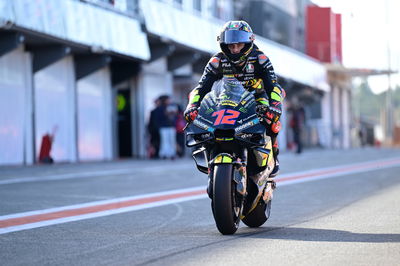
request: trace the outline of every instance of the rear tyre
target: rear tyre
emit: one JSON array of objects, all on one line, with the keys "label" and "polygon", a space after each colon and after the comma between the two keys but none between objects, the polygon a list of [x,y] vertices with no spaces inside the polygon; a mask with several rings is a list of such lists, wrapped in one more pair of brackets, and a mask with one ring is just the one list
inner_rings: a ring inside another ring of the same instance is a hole
[{"label": "rear tyre", "polygon": [[213,199],[212,203],[214,218],[218,229],[221,234],[225,235],[234,234],[237,230],[239,226],[240,220],[240,207],[236,206],[236,201],[235,192],[236,194],[235,185],[236,184],[233,180],[233,166],[230,164],[218,164],[220,165],[215,165],[214,170],[213,195]]},{"label": "rear tyre", "polygon": [[242,219],[243,223],[250,227],[258,227],[264,224],[268,219],[270,215],[271,207],[271,200],[266,203],[261,199],[260,200],[260,201],[254,210],[252,211]]}]

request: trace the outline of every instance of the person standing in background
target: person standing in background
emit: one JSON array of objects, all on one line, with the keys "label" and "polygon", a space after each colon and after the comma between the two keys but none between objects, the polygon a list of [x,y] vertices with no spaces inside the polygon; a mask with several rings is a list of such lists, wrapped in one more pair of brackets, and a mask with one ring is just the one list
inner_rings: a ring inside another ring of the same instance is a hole
[{"label": "person standing in background", "polygon": [[160,132],[160,146],[159,157],[163,159],[175,159],[176,155],[176,134],[175,123],[178,109],[176,105],[171,103],[170,97],[166,95],[162,95],[164,96],[160,96],[160,105],[162,112],[161,114],[162,116],[159,122]]},{"label": "person standing in background", "polygon": [[159,126],[161,122],[160,122],[162,118],[162,111],[163,113],[160,103],[160,98],[158,98],[154,101],[155,107],[150,113],[150,116],[148,126],[147,128],[149,133],[150,137],[149,157],[154,159],[159,158],[160,141],[160,137]]},{"label": "person standing in background", "polygon": [[296,153],[299,154],[301,153],[303,148],[302,141],[302,133],[305,121],[305,111],[303,107],[296,101],[294,101],[291,108],[288,110],[291,116],[290,120],[289,125],[292,130],[293,134],[293,142],[295,143],[296,147]]},{"label": "person standing in background", "polygon": [[177,110],[178,110],[175,123],[176,131],[176,138],[177,154],[179,157],[183,157],[185,153],[185,136],[184,129],[186,125],[186,120],[184,119],[183,112],[182,108],[178,105],[177,106]]}]

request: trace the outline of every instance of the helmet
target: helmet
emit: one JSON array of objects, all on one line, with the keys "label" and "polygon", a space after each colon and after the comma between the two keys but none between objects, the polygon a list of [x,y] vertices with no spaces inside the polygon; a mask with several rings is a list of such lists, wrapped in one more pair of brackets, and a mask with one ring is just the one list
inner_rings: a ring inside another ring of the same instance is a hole
[{"label": "helmet", "polygon": [[[254,35],[252,30],[248,23],[244,21],[228,21],[223,27],[220,34],[217,38],[217,40],[219,43],[222,51],[228,58],[232,63],[237,64],[244,62],[251,51],[253,47]],[[244,43],[245,45],[243,49],[237,54],[232,54],[228,48],[228,44],[236,44],[239,43]]]}]

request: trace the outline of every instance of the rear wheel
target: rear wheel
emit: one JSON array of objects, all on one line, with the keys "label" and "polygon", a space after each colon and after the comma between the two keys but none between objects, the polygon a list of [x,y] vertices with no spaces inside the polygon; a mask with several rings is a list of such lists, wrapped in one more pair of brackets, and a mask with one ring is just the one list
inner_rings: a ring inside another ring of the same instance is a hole
[{"label": "rear wheel", "polygon": [[240,206],[237,202],[235,194],[236,194],[236,184],[233,180],[233,166],[230,164],[218,164],[220,165],[215,165],[214,170],[213,195],[213,199],[212,204],[214,217],[218,231],[225,235],[234,234],[237,230],[239,226],[240,218]]}]

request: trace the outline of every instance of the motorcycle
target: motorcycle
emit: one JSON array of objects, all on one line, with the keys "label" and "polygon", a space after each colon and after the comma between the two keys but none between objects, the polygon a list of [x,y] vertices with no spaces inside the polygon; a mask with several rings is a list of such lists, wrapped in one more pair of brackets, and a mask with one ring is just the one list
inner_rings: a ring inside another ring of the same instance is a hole
[{"label": "motorcycle", "polygon": [[271,138],[266,134],[266,127],[262,124],[263,119],[259,117],[256,111],[256,102],[252,93],[244,89],[240,81],[233,78],[225,77],[219,81],[215,82],[211,91],[204,97],[198,110],[198,114],[195,120],[186,127],[186,146],[193,148],[192,156],[199,171],[208,175],[208,183],[207,192],[211,200],[211,207],[214,219],[219,232],[225,235],[233,234],[237,231],[240,221],[250,227],[258,227],[264,224],[269,218],[271,209],[272,191],[275,187],[275,183],[269,176],[275,164],[273,155]]}]

